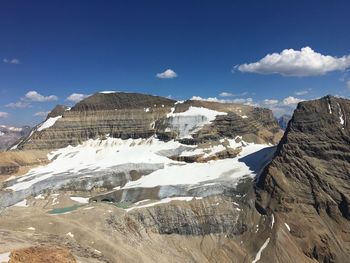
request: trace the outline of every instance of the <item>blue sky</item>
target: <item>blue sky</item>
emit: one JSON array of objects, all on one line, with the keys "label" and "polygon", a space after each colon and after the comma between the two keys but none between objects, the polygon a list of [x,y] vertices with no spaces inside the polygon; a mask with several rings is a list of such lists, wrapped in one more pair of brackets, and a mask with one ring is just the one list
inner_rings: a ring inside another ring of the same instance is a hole
[{"label": "blue sky", "polygon": [[[28,1],[2,0],[0,4],[0,124],[34,124],[43,120],[43,115],[57,104],[73,105],[67,98],[72,94],[83,94],[72,96],[73,100],[103,90],[132,91],[171,97],[177,99],[185,99],[197,96],[206,99],[241,102],[272,108],[277,115],[291,111],[299,100],[316,98],[328,94],[332,94],[346,97],[350,96],[350,74],[347,70],[350,65],[350,36],[348,32],[350,3],[346,1],[272,1],[225,1],[185,0],[169,1],[165,0],[123,1]],[[263,59],[266,55],[276,53],[274,56]]]}]

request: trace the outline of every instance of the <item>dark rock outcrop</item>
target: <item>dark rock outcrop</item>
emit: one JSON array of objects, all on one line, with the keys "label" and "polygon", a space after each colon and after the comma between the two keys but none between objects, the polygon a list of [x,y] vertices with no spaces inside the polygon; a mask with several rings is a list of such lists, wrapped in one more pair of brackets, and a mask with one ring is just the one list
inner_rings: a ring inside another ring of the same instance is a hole
[{"label": "dark rock outcrop", "polygon": [[[275,157],[257,182],[257,209],[268,214],[273,213],[278,222],[289,224],[291,238],[288,242],[289,247],[297,246],[306,257],[322,262],[348,262],[350,254],[350,124],[350,100],[328,96],[321,99],[299,103],[297,108],[278,147]],[[273,253],[278,253],[278,246],[283,246],[287,249],[286,241],[279,232],[275,230],[276,246]]]}]

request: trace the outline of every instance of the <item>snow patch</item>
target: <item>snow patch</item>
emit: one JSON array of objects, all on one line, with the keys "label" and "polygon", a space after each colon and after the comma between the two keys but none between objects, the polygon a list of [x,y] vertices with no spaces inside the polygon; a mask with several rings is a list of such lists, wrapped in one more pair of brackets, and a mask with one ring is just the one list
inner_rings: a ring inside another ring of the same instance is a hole
[{"label": "snow patch", "polygon": [[42,200],[46,198],[41,194],[40,194],[36,196],[35,195],[35,199],[42,199]]},{"label": "snow patch", "polygon": [[191,134],[196,132],[205,125],[209,124],[215,119],[217,115],[227,115],[227,112],[220,112],[202,107],[195,107],[191,106],[185,112],[175,113],[174,114],[175,108],[171,108],[171,112],[167,114],[168,121],[170,130],[177,131],[179,138],[189,138]]},{"label": "snow patch", "polygon": [[72,197],[71,195],[70,199],[76,202],[83,203],[81,204],[85,204],[89,203],[89,198],[81,197]]},{"label": "snow patch", "polygon": [[117,91],[101,91],[98,93],[104,94],[108,94],[117,93]]},{"label": "snow patch", "polygon": [[1,253],[0,256],[0,261],[1,263],[5,262],[5,263],[9,262],[10,258],[10,256],[11,252],[4,252],[6,253]]},{"label": "snow patch", "polygon": [[286,223],[284,223],[289,232],[291,231],[289,230],[291,230],[289,225]]},{"label": "snow patch", "polygon": [[33,227],[29,227],[26,229],[33,231],[36,229]]},{"label": "snow patch", "polygon": [[260,260],[261,256],[261,255],[263,251],[267,246],[270,240],[270,238],[267,238],[267,239],[260,249],[259,250],[255,257],[255,259],[251,262],[254,263],[255,263]]},{"label": "snow patch", "polygon": [[275,221],[273,213],[272,215],[272,219],[271,226],[271,230],[273,228]]},{"label": "snow patch", "polygon": [[332,111],[330,103],[328,101],[328,106],[329,114],[332,114]]},{"label": "snow patch", "polygon": [[21,201],[13,205],[13,206],[18,207],[28,207],[27,202],[27,200],[25,199]]},{"label": "snow patch", "polygon": [[74,234],[73,234],[70,232],[69,231],[66,235],[72,238],[74,238]]},{"label": "snow patch", "polygon": [[41,131],[48,128],[52,127],[56,122],[58,119],[62,118],[62,116],[59,116],[55,117],[51,117],[48,119],[38,127],[37,131]]}]

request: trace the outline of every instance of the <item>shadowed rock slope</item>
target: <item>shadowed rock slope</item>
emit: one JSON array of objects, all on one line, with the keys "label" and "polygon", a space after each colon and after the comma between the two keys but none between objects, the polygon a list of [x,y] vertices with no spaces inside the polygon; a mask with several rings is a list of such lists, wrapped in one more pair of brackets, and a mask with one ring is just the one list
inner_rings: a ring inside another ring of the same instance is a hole
[{"label": "shadowed rock slope", "polygon": [[328,96],[318,100],[303,102],[299,104],[277,149],[275,157],[257,182],[257,209],[264,214],[274,215],[277,225],[273,231],[270,243],[274,244],[265,255],[275,258],[277,262],[301,262],[299,261],[278,261],[282,257],[281,250],[293,251],[294,255],[305,262],[309,259],[321,262],[349,262],[350,252],[350,125],[350,100]]}]

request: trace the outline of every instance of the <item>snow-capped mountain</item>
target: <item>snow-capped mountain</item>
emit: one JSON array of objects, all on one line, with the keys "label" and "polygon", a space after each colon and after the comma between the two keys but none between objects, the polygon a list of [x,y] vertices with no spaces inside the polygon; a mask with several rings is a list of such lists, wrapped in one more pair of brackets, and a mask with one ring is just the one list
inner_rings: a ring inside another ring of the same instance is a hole
[{"label": "snow-capped mountain", "polygon": [[[241,262],[345,262],[347,250],[346,236],[350,231],[348,222],[349,218],[348,144],[350,101],[329,96],[318,100],[300,103],[282,139],[282,133],[270,110],[244,105],[190,100],[180,102],[150,95],[127,93],[102,92],[85,99],[71,108],[57,106],[48,117],[8,151],[1,154],[0,170],[4,179],[0,191],[0,206],[5,212],[1,215],[0,228],[10,232],[1,241],[11,247],[14,239],[30,245],[44,241],[56,246],[63,246],[84,262],[135,262],[139,261],[176,262],[230,262],[234,259]],[[38,161],[46,153],[47,159]]]}]

